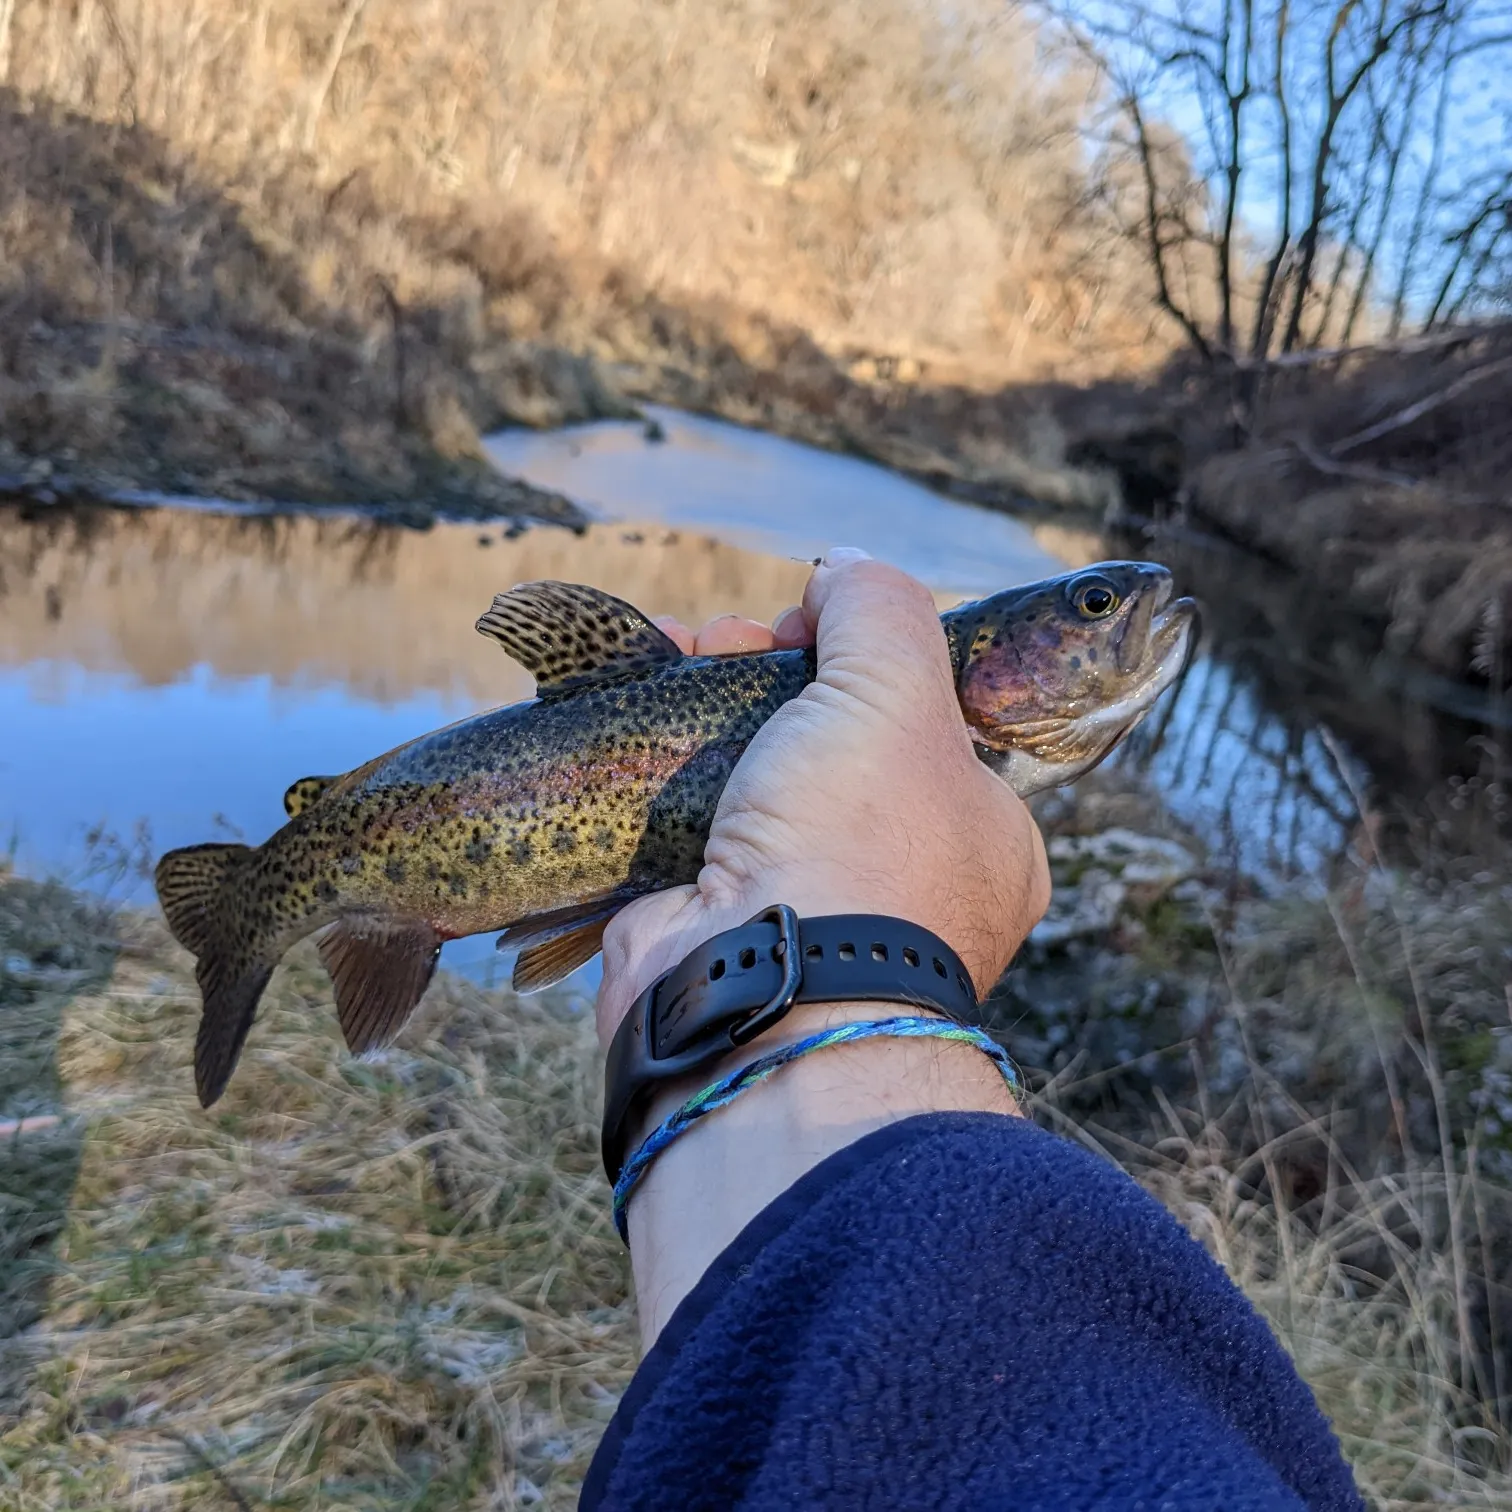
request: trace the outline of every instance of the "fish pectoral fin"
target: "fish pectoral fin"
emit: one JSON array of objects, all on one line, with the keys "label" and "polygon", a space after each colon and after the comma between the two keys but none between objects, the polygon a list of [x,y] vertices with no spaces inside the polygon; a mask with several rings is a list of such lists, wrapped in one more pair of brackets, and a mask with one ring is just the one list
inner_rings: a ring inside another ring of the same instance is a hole
[{"label": "fish pectoral fin", "polygon": [[630,895],[621,895],[530,916],[513,924],[501,934],[496,944],[500,950],[519,949],[512,977],[512,990],[526,995],[556,984],[600,951],[605,927],[630,899]]},{"label": "fish pectoral fin", "polygon": [[340,920],[324,933],[317,948],[332,979],[340,1024],[349,1049],[356,1054],[385,1045],[395,1037],[418,1004],[432,978],[443,941],[441,935],[423,919],[395,919],[357,915]]},{"label": "fish pectoral fin", "polygon": [[680,659],[683,654],[676,644],[633,606],[609,594],[587,586],[548,580],[521,584],[495,597],[491,609],[476,622],[479,632],[494,639],[536,679],[538,695],[543,698],[563,696],[585,688],[647,674]]},{"label": "fish pectoral fin", "polygon": [[307,776],[299,779],[286,790],[282,801],[288,818],[294,818],[315,803],[330,786],[340,779],[336,776]]}]

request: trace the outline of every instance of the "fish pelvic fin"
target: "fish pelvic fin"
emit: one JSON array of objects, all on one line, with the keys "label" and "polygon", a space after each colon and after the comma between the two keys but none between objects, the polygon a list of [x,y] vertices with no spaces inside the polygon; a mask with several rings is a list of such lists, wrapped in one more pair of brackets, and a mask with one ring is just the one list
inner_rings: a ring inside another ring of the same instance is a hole
[{"label": "fish pelvic fin", "polygon": [[286,791],[282,800],[287,817],[294,818],[318,801],[329,787],[340,779],[335,776],[309,776],[298,779]]},{"label": "fish pelvic fin", "polygon": [[277,962],[260,954],[254,941],[238,928],[226,903],[228,892],[254,851],[241,844],[211,843],[171,851],[160,860],[155,875],[157,894],[174,937],[197,958],[196,976],[201,989],[203,1008],[195,1045],[195,1081],[200,1103],[207,1108],[223,1094],[255,1017],[257,1004]]},{"label": "fish pelvic fin", "polygon": [[519,951],[512,974],[512,989],[521,995],[540,991],[560,981],[599,952],[607,925],[635,894],[623,893],[522,918],[505,930],[497,940],[497,949]]},{"label": "fish pelvic fin", "polygon": [[562,697],[589,687],[646,675],[683,658],[678,646],[631,604],[588,586],[548,580],[521,584],[495,597],[491,609],[476,622],[477,631],[495,640],[536,679],[538,695],[543,698]]},{"label": "fish pelvic fin", "polygon": [[444,938],[425,920],[356,915],[341,919],[324,933],[317,948],[332,979],[340,1024],[349,1049],[356,1055],[386,1045],[396,1036],[422,998],[433,976]]},{"label": "fish pelvic fin", "polygon": [[613,915],[604,915],[540,943],[522,949],[517,957],[512,976],[512,989],[522,995],[540,991],[559,982],[602,950],[604,932]]}]

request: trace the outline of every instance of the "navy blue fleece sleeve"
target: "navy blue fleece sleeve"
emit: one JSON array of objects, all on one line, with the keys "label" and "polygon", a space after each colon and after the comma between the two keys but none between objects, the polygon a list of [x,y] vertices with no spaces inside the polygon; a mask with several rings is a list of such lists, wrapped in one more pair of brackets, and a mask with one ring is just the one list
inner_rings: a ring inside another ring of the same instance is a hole
[{"label": "navy blue fleece sleeve", "polygon": [[634,1378],[591,1467],[581,1506],[587,1512],[832,1509],[1024,1512],[1353,1509],[1363,1506],[1324,1418],[1262,1320],[1207,1255],[1156,1202],[1109,1164],[1023,1120],[972,1113],[911,1118],[867,1137],[817,1167],[748,1225],[679,1308]]}]

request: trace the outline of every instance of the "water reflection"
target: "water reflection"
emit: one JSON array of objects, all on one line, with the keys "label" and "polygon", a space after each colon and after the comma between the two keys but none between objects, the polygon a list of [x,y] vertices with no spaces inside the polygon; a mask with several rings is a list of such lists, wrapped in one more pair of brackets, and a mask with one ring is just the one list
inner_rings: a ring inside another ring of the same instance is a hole
[{"label": "water reflection", "polygon": [[1358,823],[1346,772],[1369,777],[1375,795],[1416,802],[1449,774],[1474,768],[1477,733],[1381,684],[1361,639],[1252,563],[1190,552],[1177,538],[1108,542],[1092,531],[1036,527],[942,499],[877,469],[727,426],[664,414],[661,444],[626,424],[494,439],[515,470],[620,514],[653,513],[654,524],[599,524],[585,533],[443,524],[423,533],[346,517],[266,517],[154,508],[66,513],[0,508],[0,848],[9,840],[23,870],[80,876],[91,832],[129,837],[146,820],[156,851],[228,832],[258,842],[282,821],[280,793],[298,775],[344,769],[448,720],[529,694],[527,676],[471,627],[495,591],[526,578],[558,577],[597,584],[647,609],[694,621],[727,610],[767,619],[800,595],[810,556],[841,538],[925,576],[945,603],[1110,555],[1153,555],[1172,564],[1182,588],[1204,599],[1206,647],[1179,689],[1116,759],[1145,769],[1172,809],[1242,869],[1263,879],[1323,870]]},{"label": "water reflection", "polygon": [[[497,528],[453,525],[417,532],[352,519],[224,516],[165,509],[32,514],[0,510],[0,855],[8,843],[20,870],[110,887],[117,897],[146,902],[152,891],[137,862],[168,848],[224,835],[258,842],[283,822],[281,791],[300,774],[344,770],[421,733],[477,710],[530,695],[529,676],[471,627],[497,590],[533,577],[564,577],[596,584],[648,608],[696,621],[721,608],[769,619],[800,595],[807,566],[661,527],[601,526],[582,536],[547,528],[509,538]],[[447,964],[493,968],[490,940],[448,945]]]}]

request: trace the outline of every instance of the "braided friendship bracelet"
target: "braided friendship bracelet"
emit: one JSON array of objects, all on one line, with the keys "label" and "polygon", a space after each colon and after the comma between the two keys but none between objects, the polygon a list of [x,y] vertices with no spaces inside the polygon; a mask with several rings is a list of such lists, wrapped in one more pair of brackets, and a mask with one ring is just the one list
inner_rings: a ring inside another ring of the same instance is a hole
[{"label": "braided friendship bracelet", "polygon": [[757,1058],[694,1095],[652,1131],[624,1165],[613,1189],[613,1214],[615,1225],[623,1241],[628,1245],[627,1209],[631,1195],[654,1160],[680,1135],[699,1119],[728,1105],[744,1091],[762,1081],[790,1062],[831,1046],[874,1037],[934,1038],[972,1045],[993,1060],[1014,1096],[1020,1093],[1020,1080],[1006,1051],[984,1031],[944,1019],[925,1017],[899,1017],[890,1019],[859,1021],[827,1029]]}]

